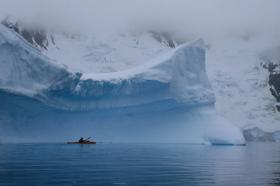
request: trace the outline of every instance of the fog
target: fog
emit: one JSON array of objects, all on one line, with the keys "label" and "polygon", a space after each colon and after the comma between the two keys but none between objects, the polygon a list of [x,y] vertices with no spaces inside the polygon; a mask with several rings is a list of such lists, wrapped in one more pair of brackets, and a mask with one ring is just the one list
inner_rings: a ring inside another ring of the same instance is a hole
[{"label": "fog", "polygon": [[136,26],[142,25],[143,26],[153,27],[157,26],[180,31],[202,35],[217,35],[240,34],[248,33],[251,34],[258,34],[278,36],[280,32],[280,13],[279,9],[280,5],[280,1],[276,0],[181,0],[120,0],[116,1],[112,0],[84,0],[82,1],[74,0],[1,0],[0,5],[0,18],[2,19],[8,16],[13,16],[32,23],[38,23],[56,27],[64,27],[68,29],[78,29],[90,31],[97,30],[112,30],[125,27],[129,25]]}]

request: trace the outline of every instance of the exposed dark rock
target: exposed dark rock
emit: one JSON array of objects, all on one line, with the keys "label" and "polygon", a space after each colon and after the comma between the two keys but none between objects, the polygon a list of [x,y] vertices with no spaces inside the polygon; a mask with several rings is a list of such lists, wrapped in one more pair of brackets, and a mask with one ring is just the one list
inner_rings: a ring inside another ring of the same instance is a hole
[{"label": "exposed dark rock", "polygon": [[178,41],[174,38],[173,37],[172,33],[167,32],[163,32],[152,30],[148,32],[151,33],[154,39],[161,43],[163,43],[169,47],[171,48],[175,48],[177,45],[183,43]]},{"label": "exposed dark rock", "polygon": [[280,105],[276,105],[276,108],[279,113],[280,111]]},{"label": "exposed dark rock", "polygon": [[280,73],[270,73],[269,78],[269,84],[271,87],[270,89],[273,96],[276,98],[277,102],[280,102]]},{"label": "exposed dark rock", "polygon": [[267,142],[280,142],[280,131],[270,132],[266,132],[262,130],[257,127],[255,127],[255,128],[243,130],[243,134],[246,140],[246,141],[250,141]]},{"label": "exposed dark rock", "polygon": [[[275,98],[277,102],[278,103],[280,103],[280,48],[275,49],[277,50],[272,51],[272,53],[264,55],[261,59],[263,61],[262,66],[264,68],[268,70],[269,74],[269,79],[268,83],[270,87],[270,91],[273,97],[275,97]],[[279,111],[280,113],[280,107],[277,103],[276,107],[277,111]]]},{"label": "exposed dark rock", "polygon": [[[46,33],[43,29],[35,28],[28,28],[23,26],[18,22],[20,21],[14,22],[9,21],[9,19],[6,19],[1,22],[1,23],[7,27],[13,30],[23,37],[23,38],[31,44],[36,47],[39,47],[47,50],[47,48],[49,44],[48,38]],[[54,44],[54,38],[51,36],[52,43]]]}]

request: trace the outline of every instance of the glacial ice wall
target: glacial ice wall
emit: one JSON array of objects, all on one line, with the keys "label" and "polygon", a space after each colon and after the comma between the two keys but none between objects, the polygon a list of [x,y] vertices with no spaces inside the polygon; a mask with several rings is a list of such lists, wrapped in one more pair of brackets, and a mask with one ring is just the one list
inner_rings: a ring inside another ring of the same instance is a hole
[{"label": "glacial ice wall", "polygon": [[82,136],[93,136],[99,141],[122,142],[158,142],[219,143],[240,144],[245,143],[240,130],[217,115],[214,108],[215,98],[205,71],[205,49],[202,39],[181,46],[162,56],[140,66],[119,72],[107,73],[84,74],[79,72],[75,73],[68,71],[65,67],[57,65],[14,32],[0,25],[0,102],[0,139],[9,141],[15,139],[25,140],[56,141],[64,140]]}]

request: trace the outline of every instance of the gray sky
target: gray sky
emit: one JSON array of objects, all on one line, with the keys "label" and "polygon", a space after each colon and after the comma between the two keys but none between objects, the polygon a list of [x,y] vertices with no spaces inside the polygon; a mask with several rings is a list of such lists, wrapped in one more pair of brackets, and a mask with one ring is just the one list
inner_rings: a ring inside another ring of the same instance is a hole
[{"label": "gray sky", "polygon": [[273,34],[280,33],[280,0],[0,0],[0,18],[10,15],[29,21],[75,28],[80,28],[88,30],[97,28],[106,29],[111,29],[129,24],[142,24],[172,27],[197,33],[234,33],[253,32],[265,34]]}]

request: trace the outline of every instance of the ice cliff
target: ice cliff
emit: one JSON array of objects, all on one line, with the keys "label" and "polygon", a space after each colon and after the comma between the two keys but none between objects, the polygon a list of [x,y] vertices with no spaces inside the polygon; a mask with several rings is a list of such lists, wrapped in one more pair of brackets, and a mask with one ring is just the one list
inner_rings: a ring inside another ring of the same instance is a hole
[{"label": "ice cliff", "polygon": [[128,69],[107,73],[74,72],[58,64],[15,32],[0,24],[0,139],[8,141],[18,140],[25,141],[39,140],[44,141],[59,141],[82,136],[94,136],[97,141],[120,142],[172,142],[226,144],[244,144],[244,139],[239,129],[222,118],[216,113],[214,105],[215,98],[206,74],[205,65],[205,48],[202,40],[197,40],[180,46],[150,61]]}]

